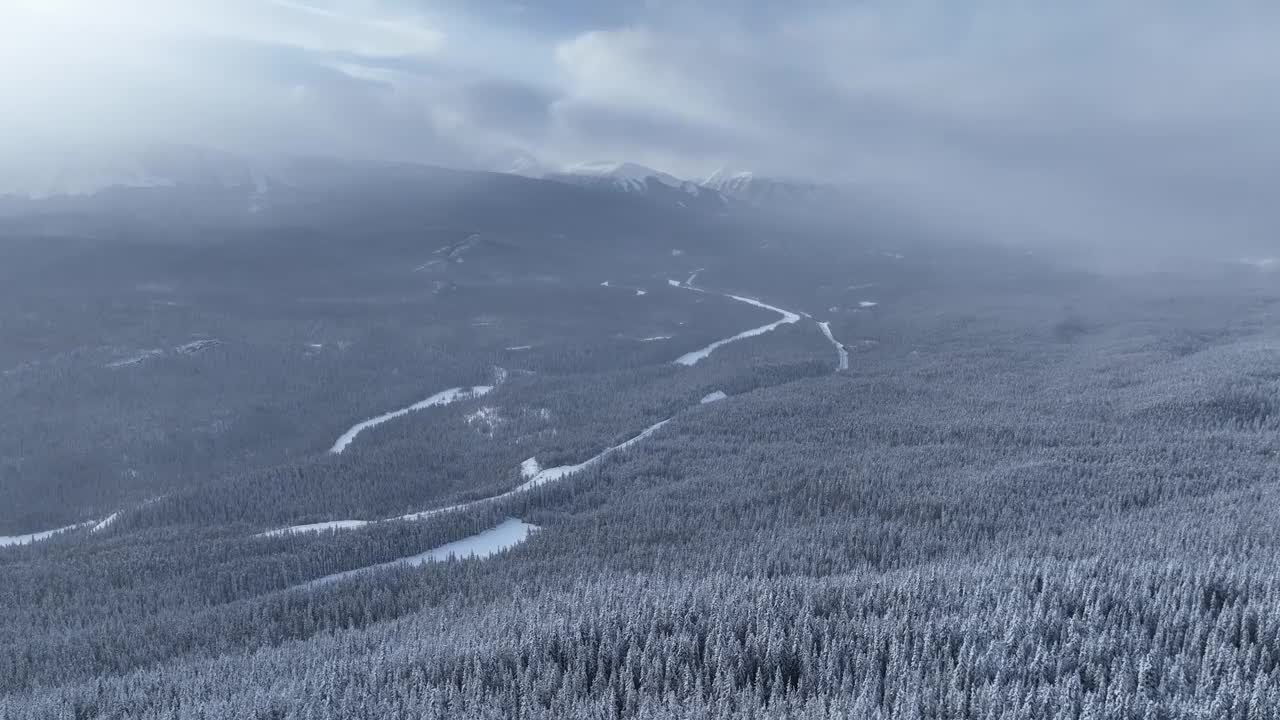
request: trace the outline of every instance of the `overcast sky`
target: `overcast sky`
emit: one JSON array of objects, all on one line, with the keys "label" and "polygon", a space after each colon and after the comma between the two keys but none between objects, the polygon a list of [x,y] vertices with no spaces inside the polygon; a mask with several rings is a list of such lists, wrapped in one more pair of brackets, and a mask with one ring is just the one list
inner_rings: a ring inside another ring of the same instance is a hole
[{"label": "overcast sky", "polygon": [[625,158],[695,179],[723,164],[781,175],[884,184],[961,220],[973,218],[1009,233],[1168,236],[1171,242],[1211,242],[1215,236],[1237,246],[1271,247],[1280,215],[1270,194],[1280,185],[1280,42],[1280,4],[1270,0],[861,0],[702,0],[1,0],[0,10],[0,153],[59,144],[94,146],[156,140],[196,143],[249,152],[306,152],[475,166],[506,150],[526,150],[550,164]]}]

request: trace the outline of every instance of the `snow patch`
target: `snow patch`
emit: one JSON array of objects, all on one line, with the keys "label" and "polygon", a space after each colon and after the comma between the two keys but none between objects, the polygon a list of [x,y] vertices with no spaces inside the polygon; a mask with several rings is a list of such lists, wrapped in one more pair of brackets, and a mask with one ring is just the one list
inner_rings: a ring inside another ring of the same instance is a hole
[{"label": "snow patch", "polygon": [[399,568],[413,568],[431,563],[447,561],[451,558],[462,559],[474,558],[481,559],[487,558],[525,542],[538,527],[514,518],[510,518],[497,526],[469,537],[434,548],[423,553],[359,569],[337,573],[307,582],[300,588],[309,589],[333,583],[366,573]]},{"label": "snow patch", "polygon": [[468,388],[461,387],[447,389],[414,404],[358,423],[342,434],[329,451],[333,454],[342,454],[359,434],[366,430],[426,408],[446,405],[461,401],[468,400],[486,395],[493,390],[493,386],[475,386]]},{"label": "snow patch", "polygon": [[880,303],[873,301],[859,301],[859,307],[864,309],[876,307]]},{"label": "snow patch", "polygon": [[531,479],[540,473],[542,469],[536,457],[531,457],[521,463],[520,470],[521,477],[525,479]]},{"label": "snow patch", "polygon": [[492,435],[494,431],[506,422],[497,407],[485,406],[465,416],[465,423],[486,435]]},{"label": "snow patch", "polygon": [[610,282],[606,280],[599,285],[602,287],[608,287],[610,286]]},{"label": "snow patch", "polygon": [[637,297],[638,296],[643,296],[647,295],[647,291],[642,289],[637,289],[635,293]]},{"label": "snow patch", "polygon": [[[134,355],[126,358],[108,363],[105,367],[115,369],[137,365],[166,354],[166,350],[160,349],[145,349]],[[216,339],[200,339],[173,347],[172,352],[183,355],[192,355],[222,343]]]},{"label": "snow patch", "polygon": [[160,349],[150,349],[144,350],[133,356],[109,363],[104,367],[115,369],[140,364],[150,359],[163,355],[164,351]]},{"label": "snow patch", "polygon": [[459,242],[444,246],[433,252],[437,255],[443,255],[445,259],[460,263],[464,261],[462,255],[466,252],[471,249],[481,240],[481,236],[477,233],[473,233],[463,240]]},{"label": "snow patch", "polygon": [[640,339],[639,342],[650,342],[663,341],[672,339],[672,336],[653,336]]},{"label": "snow patch", "polygon": [[220,341],[216,339],[201,339],[177,346],[174,351],[180,354],[192,355],[214,346],[220,344]]},{"label": "snow patch", "polygon": [[523,345],[519,346],[514,346],[506,347],[505,350],[510,351],[516,352],[521,351],[526,351],[532,349],[534,345]]},{"label": "snow patch", "polygon": [[706,395],[700,400],[700,404],[708,404],[727,399],[727,394],[722,391],[716,391]]},{"label": "snow patch", "polygon": [[849,355],[847,350],[844,345],[835,339],[830,328],[830,322],[820,322],[818,324],[826,338],[836,347],[838,355],[838,363],[837,372],[849,369]]},{"label": "snow patch", "polygon": [[294,534],[358,529],[373,524],[369,521],[353,520],[339,520],[286,527],[262,533],[256,537],[279,537]]}]

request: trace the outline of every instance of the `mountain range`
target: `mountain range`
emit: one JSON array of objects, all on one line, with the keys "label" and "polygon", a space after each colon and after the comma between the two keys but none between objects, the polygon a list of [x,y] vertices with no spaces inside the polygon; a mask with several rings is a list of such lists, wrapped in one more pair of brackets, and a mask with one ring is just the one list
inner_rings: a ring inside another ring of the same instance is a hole
[{"label": "mountain range", "polygon": [[492,169],[499,172],[645,196],[683,207],[699,207],[713,210],[733,206],[768,207],[787,205],[809,206],[834,202],[842,195],[838,186],[759,175],[753,172],[721,168],[701,180],[682,179],[665,172],[633,162],[599,161],[572,165],[557,169],[546,166],[531,155],[522,151],[513,151],[502,156]]},{"label": "mountain range", "polygon": [[[199,147],[159,146],[86,151],[62,151],[40,155],[38,160],[21,162],[5,161],[5,171],[0,174],[0,198],[35,200],[90,197],[109,190],[171,189],[235,194],[247,197],[250,211],[260,210],[266,197],[275,190],[300,188],[344,177],[392,174],[414,169],[415,165],[307,158],[261,159]],[[484,164],[488,171],[640,197],[671,207],[716,212],[735,207],[807,206],[830,202],[841,194],[835,186],[769,177],[722,169],[701,180],[684,179],[634,162],[592,162],[551,168],[525,151],[504,151]]]}]

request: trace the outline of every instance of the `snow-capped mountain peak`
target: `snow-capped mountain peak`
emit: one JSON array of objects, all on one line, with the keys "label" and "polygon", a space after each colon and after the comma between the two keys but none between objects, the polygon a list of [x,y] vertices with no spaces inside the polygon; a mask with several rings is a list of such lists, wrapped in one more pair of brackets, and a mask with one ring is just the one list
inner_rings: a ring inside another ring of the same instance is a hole
[{"label": "snow-capped mountain peak", "polygon": [[567,166],[563,170],[545,175],[545,179],[582,186],[642,196],[648,199],[688,209],[698,207],[719,211],[725,204],[724,198],[718,193],[693,182],[683,180],[665,172],[631,162],[596,161]]},{"label": "snow-capped mountain peak", "polygon": [[821,204],[835,201],[839,194],[836,188],[809,182],[762,176],[750,171],[740,171],[721,168],[710,175],[702,183],[703,187],[717,192],[733,201],[750,205],[763,206],[767,205],[788,206]]},{"label": "snow-capped mountain peak", "polygon": [[694,185],[663,172],[634,163],[598,161],[569,166],[565,168],[562,174],[590,178],[612,182],[624,190],[642,192],[647,189],[650,180],[671,188],[684,189],[686,185]]}]

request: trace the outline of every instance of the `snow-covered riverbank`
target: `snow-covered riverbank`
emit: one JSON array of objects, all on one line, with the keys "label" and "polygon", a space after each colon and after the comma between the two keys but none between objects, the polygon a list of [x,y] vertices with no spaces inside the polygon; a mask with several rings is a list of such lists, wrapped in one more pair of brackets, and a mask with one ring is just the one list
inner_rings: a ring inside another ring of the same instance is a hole
[{"label": "snow-covered riverbank", "polygon": [[[800,315],[753,299],[735,295],[724,295],[730,299],[775,312],[783,316],[778,321],[742,332],[735,335],[715,342],[702,349],[685,354],[675,360],[675,364],[687,366],[692,366],[707,358],[717,349],[734,342],[768,333],[786,324],[794,324],[800,320]],[[698,292],[708,292],[687,283],[683,284],[676,281],[669,281],[673,287],[680,287]]]},{"label": "snow-covered riverbank", "polygon": [[818,324],[824,335],[835,347],[838,353],[838,365],[837,370],[841,371],[849,369],[849,354],[845,346],[834,338],[829,322],[819,322]]},{"label": "snow-covered riverbank", "polygon": [[504,551],[522,543],[538,528],[515,518],[510,518],[497,526],[472,536],[440,546],[419,554],[375,565],[325,576],[300,585],[298,589],[312,589],[363,574],[398,568],[418,567],[430,563],[446,561],[451,557],[459,559],[473,558],[482,559]]},{"label": "snow-covered riverbank", "polygon": [[92,533],[98,533],[103,531],[110,527],[118,518],[120,514],[119,512],[115,512],[104,519],[94,524],[90,531]]},{"label": "snow-covered riverbank", "polygon": [[617,445],[611,447],[583,462],[573,465],[542,469],[538,465],[535,457],[521,463],[521,474],[527,479],[522,484],[504,493],[461,504],[427,510],[380,520],[338,520],[285,527],[262,533],[258,537],[276,537],[298,533],[331,531],[359,529],[380,522],[404,521],[408,522],[419,521],[444,513],[459,511],[508,498],[544,485],[556,482],[596,465],[610,455],[624,450],[646,439],[667,424],[670,420],[665,420],[647,428],[639,434]]},{"label": "snow-covered riverbank", "polygon": [[452,388],[440,392],[412,405],[357,423],[341,435],[330,450],[330,454],[342,454],[359,434],[366,430],[426,408],[446,405],[483,396],[492,391],[495,386],[473,386],[468,388],[462,387]]},{"label": "snow-covered riverbank", "polygon": [[524,483],[512,490],[490,499],[495,500],[511,496],[547,484],[555,482],[593,466],[612,454],[625,450],[651,436],[671,420],[664,420],[647,428],[639,434],[615,446],[608,448],[599,454],[581,463],[574,465],[541,469]]},{"label": "snow-covered riverbank", "polygon": [[81,523],[39,532],[21,535],[11,536],[0,536],[0,548],[12,546],[26,545],[51,538],[59,534],[80,529],[86,526],[96,524],[92,521],[87,523]]}]

